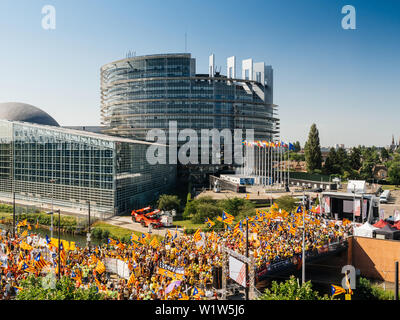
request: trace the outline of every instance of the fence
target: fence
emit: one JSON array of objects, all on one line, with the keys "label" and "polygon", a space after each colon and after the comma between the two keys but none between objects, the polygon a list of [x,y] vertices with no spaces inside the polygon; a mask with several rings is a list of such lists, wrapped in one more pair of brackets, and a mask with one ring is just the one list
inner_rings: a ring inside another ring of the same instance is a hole
[{"label": "fence", "polygon": [[316,174],[304,172],[290,172],[289,175],[290,179],[306,180],[310,181],[323,182],[331,182],[331,179],[329,175]]}]

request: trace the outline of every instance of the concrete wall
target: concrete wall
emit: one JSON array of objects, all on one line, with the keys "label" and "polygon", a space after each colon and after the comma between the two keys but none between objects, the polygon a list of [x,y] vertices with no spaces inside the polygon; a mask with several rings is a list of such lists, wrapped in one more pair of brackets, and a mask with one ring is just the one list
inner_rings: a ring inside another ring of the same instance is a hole
[{"label": "concrete wall", "polygon": [[360,270],[362,276],[364,276],[380,280],[384,280],[390,282],[395,282],[395,261],[400,261],[400,241],[375,239],[373,238],[353,237],[349,239],[348,259],[348,263],[351,264]]}]

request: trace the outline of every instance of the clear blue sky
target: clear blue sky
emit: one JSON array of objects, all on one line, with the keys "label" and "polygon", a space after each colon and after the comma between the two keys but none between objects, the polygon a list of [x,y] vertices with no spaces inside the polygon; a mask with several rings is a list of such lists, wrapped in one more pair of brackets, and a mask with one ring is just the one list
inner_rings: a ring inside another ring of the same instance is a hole
[{"label": "clear blue sky", "polygon": [[[197,59],[197,72],[207,73],[208,57],[213,52],[216,56],[216,64],[226,71],[226,57],[235,55],[238,61],[251,57],[256,61],[264,61],[274,67],[274,102],[279,105],[282,140],[305,142],[311,123],[316,123],[320,133],[321,145],[326,146],[341,143],[347,145],[389,145],[393,133],[397,140],[400,136],[400,37],[400,1],[396,0],[297,0],[244,1],[168,0],[153,1],[115,0],[1,0],[0,5],[0,35],[1,41],[0,102],[15,101],[30,103],[47,111],[62,125],[96,125],[100,123],[100,65],[125,57],[128,50],[136,51],[137,55],[172,52],[184,52],[186,31],[188,51]],[[341,28],[342,8],[346,3],[356,7],[357,30],[345,30]],[[43,30],[41,8],[48,4],[56,7],[56,30]]]}]

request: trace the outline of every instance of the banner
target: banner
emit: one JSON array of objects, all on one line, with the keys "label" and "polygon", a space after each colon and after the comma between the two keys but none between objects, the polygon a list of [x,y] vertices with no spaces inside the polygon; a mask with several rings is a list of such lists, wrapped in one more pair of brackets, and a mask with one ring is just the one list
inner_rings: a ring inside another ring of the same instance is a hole
[{"label": "banner", "polygon": [[355,216],[360,216],[360,208],[361,210],[360,200],[355,200],[354,203],[354,208]]},{"label": "banner", "polygon": [[118,275],[122,278],[129,279],[130,275],[130,271],[128,267],[128,264],[121,260],[113,258],[105,258],[105,260],[104,264],[107,272],[113,273]]},{"label": "banner", "polygon": [[363,220],[365,220],[367,216],[367,206],[368,200],[364,199],[363,200],[362,212],[362,216]]},{"label": "banner", "polygon": [[325,208],[324,212],[326,213],[330,213],[330,197],[324,197],[325,201],[324,202],[325,206],[324,210]]},{"label": "banner", "polygon": [[174,278],[178,280],[184,280],[184,274],[176,273],[173,272],[166,269],[162,268],[159,267],[157,273],[165,276],[170,278]]},{"label": "banner", "polygon": [[182,267],[176,267],[168,265],[160,261],[158,267],[159,265],[159,268],[167,270],[172,272],[173,273],[182,274],[182,276],[185,272],[185,269]]},{"label": "banner", "polygon": [[229,277],[239,284],[244,287],[246,287],[246,264],[243,262],[231,256],[229,258]]}]

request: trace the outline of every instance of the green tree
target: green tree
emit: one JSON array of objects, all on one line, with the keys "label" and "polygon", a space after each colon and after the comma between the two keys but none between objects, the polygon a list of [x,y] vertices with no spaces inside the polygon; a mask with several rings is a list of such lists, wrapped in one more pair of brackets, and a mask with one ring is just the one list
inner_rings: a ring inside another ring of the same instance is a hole
[{"label": "green tree", "polygon": [[259,300],[333,300],[328,295],[320,296],[318,292],[312,289],[312,285],[310,281],[300,285],[298,280],[293,276],[291,276],[290,279],[280,283],[273,281],[272,284],[271,289],[266,289],[264,294],[259,297]]},{"label": "green tree", "polygon": [[296,141],[294,144],[294,152],[295,152],[297,153],[301,151],[301,146],[299,141]]},{"label": "green tree", "polygon": [[354,170],[359,170],[361,166],[361,151],[359,147],[353,147],[350,153],[349,158],[349,166]]},{"label": "green tree", "polygon": [[391,184],[398,185],[400,184],[400,162],[392,162],[388,169],[388,179]]},{"label": "green tree", "polygon": [[293,210],[297,207],[297,200],[290,196],[286,195],[278,198],[274,201],[277,203],[278,207],[285,210],[289,212]]},{"label": "green tree", "polygon": [[168,195],[164,194],[160,196],[157,202],[157,206],[159,210],[163,210],[167,211],[174,210],[172,209],[178,210],[180,206],[180,200],[178,196],[174,195]]},{"label": "green tree", "polygon": [[316,124],[312,124],[309,134],[308,139],[305,145],[304,152],[305,150],[305,157],[307,165],[307,170],[308,172],[312,172],[316,169],[321,169],[322,165],[322,158],[320,146],[319,133]]},{"label": "green tree", "polygon": [[388,150],[386,148],[382,148],[380,151],[380,154],[382,162],[385,162],[389,160],[390,158],[390,156]]}]

